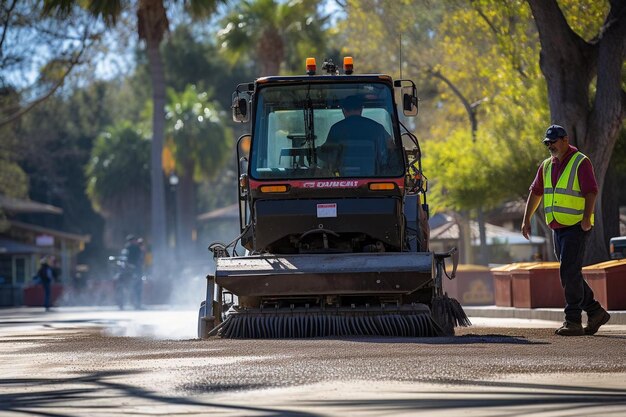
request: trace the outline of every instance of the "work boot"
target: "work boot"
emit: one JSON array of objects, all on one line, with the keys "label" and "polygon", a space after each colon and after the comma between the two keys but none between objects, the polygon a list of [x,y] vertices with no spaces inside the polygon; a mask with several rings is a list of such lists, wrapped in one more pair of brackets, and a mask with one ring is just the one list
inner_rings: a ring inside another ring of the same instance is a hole
[{"label": "work boot", "polygon": [[555,334],[562,336],[581,336],[585,334],[581,323],[571,322],[566,320],[561,327],[555,331]]},{"label": "work boot", "polygon": [[584,333],[587,335],[594,335],[599,329],[603,325],[607,323],[610,319],[610,315],[605,309],[601,309],[594,314],[588,314],[588,320],[587,325],[584,329]]}]

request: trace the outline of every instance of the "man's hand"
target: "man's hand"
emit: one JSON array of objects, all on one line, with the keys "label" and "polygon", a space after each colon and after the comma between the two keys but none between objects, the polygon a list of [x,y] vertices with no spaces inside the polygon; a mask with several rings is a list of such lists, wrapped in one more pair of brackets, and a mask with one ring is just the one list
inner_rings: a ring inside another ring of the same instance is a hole
[{"label": "man's hand", "polygon": [[521,231],[522,235],[528,240],[530,240],[529,238],[531,230],[530,220],[540,203],[542,196],[534,194],[533,192],[530,192],[526,204]]},{"label": "man's hand", "polygon": [[583,218],[581,222],[581,229],[586,232],[591,230],[592,226],[591,222],[591,218],[595,204],[597,194],[593,193],[589,193],[584,196],[585,200],[585,205],[584,209]]}]

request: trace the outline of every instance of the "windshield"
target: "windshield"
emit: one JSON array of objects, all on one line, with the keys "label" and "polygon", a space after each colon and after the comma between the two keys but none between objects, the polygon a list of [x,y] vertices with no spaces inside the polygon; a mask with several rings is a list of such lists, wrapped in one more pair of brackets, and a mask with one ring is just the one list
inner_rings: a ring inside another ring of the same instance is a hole
[{"label": "windshield", "polygon": [[258,96],[251,154],[251,177],[259,179],[319,178],[340,177],[393,177],[402,176],[404,172],[402,145],[394,136],[392,90],[383,83],[332,83],[334,84],[280,85],[261,88]]}]

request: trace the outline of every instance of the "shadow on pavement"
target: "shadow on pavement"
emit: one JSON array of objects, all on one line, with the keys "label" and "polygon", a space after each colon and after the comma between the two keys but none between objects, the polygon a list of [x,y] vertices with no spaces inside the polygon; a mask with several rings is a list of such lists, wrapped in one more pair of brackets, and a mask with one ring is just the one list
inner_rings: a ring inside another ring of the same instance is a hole
[{"label": "shadow on pavement", "polygon": [[[121,415],[124,411],[123,406],[127,405],[132,411],[132,415],[154,415],[148,411],[142,413],[137,407],[149,409],[166,405],[180,405],[197,407],[199,412],[210,408],[244,414],[254,412],[270,417],[315,417],[319,415],[306,412],[240,405],[233,405],[199,401],[189,397],[164,396],[139,387],[109,380],[114,378],[141,373],[141,371],[110,371],[108,372],[97,372],[86,375],[62,379],[40,379],[34,378],[0,379],[0,402],[0,413],[9,412],[34,415],[62,417],[79,415],[92,415],[96,413],[109,413],[113,415]],[[30,390],[6,394],[6,389],[12,386],[17,389],[30,386]],[[254,387],[231,386],[230,390],[240,390]],[[145,400],[137,403],[128,400],[130,399]],[[61,388],[66,385],[79,388]],[[89,401],[96,401],[92,406]],[[68,414],[63,409],[70,409]],[[222,390],[230,388],[221,386]],[[102,400],[107,400],[104,406]]]},{"label": "shadow on pavement", "polygon": [[[440,410],[451,410],[451,415],[458,415],[453,411],[458,409],[459,414],[464,410],[475,408],[486,409],[496,409],[507,408],[507,417],[533,414],[529,406],[545,412],[549,409],[558,409],[562,415],[570,415],[567,410],[577,410],[573,415],[606,415],[606,407],[626,407],[626,390],[620,389],[541,384],[455,380],[435,381],[424,380],[420,382],[431,384],[471,386],[471,389],[450,391],[448,388],[441,392],[424,391],[414,392],[420,398],[406,399],[407,392],[403,392],[402,398],[394,398],[392,393],[389,399],[357,400],[340,400],[326,401],[322,404],[326,407],[367,410],[374,413],[378,410],[398,413],[407,411],[422,412],[434,412]],[[312,402],[301,402],[305,406],[314,406],[319,404]],[[479,389],[482,387],[498,388],[497,390]],[[516,412],[513,407],[525,407]],[[601,406],[603,411],[591,409]],[[610,415],[618,415],[613,411]]]},{"label": "shadow on pavement", "polygon": [[604,338],[611,339],[619,339],[626,340],[626,336],[620,335],[612,335],[600,334],[596,334],[592,337]]},{"label": "shadow on pavement", "polygon": [[[449,409],[452,416],[473,409],[489,410],[506,409],[506,416],[528,415],[530,408],[544,411],[552,409],[562,412],[575,411],[577,415],[602,415],[601,410],[626,406],[626,390],[585,386],[571,386],[493,381],[489,382],[447,379],[434,381],[427,379],[418,382],[443,386],[440,391],[406,391],[399,393],[401,399],[390,392],[388,398],[364,400],[340,400],[310,401],[298,400],[296,405],[284,404],[281,409],[269,407],[240,405],[197,400],[192,397],[160,395],[140,387],[120,382],[118,378],[142,373],[142,371],[110,371],[98,372],[61,379],[32,378],[0,379],[0,414],[11,412],[18,414],[63,417],[77,415],[109,414],[118,415],[131,411],[135,415],[154,415],[149,411],[158,408],[160,413],[170,414],[166,406],[185,406],[184,413],[188,414],[218,412],[229,412],[238,415],[249,415],[255,413],[270,417],[317,417],[332,414],[348,415],[356,410],[366,411],[372,415],[379,411],[386,414],[403,412],[426,413]],[[252,385],[234,385],[215,386],[217,391],[236,391],[258,388]],[[292,407],[316,407],[320,412],[309,412],[299,411]],[[180,410],[172,409],[171,414],[178,414]],[[453,391],[449,386],[457,386]],[[415,396],[407,399],[407,394]],[[9,394],[10,389],[17,391]]]},{"label": "shadow on pavement", "polygon": [[530,340],[523,337],[493,334],[480,335],[474,334],[468,334],[464,335],[451,337],[430,337],[408,338],[386,337],[374,337],[368,336],[349,338],[330,338],[328,339],[342,340],[356,342],[379,343],[402,344],[448,345],[463,344],[505,344],[528,345],[542,345],[551,343],[544,340]]}]

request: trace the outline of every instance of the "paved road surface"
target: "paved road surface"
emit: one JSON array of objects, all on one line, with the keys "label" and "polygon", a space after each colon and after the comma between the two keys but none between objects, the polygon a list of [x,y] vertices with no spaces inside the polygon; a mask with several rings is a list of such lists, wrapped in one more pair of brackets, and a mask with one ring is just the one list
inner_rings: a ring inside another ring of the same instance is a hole
[{"label": "paved road surface", "polygon": [[63,308],[48,314],[35,309],[0,309],[0,415],[91,416],[139,415],[212,416],[512,416],[626,416],[626,326],[606,326],[594,337],[565,338],[553,335],[553,329],[559,323],[508,319],[474,319],[475,326],[459,331],[456,338],[391,339],[375,338],[296,340],[194,340],[196,312],[152,310],[133,312]]}]

